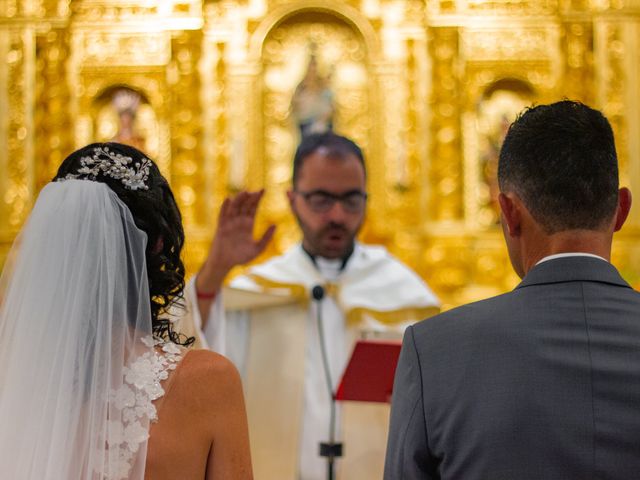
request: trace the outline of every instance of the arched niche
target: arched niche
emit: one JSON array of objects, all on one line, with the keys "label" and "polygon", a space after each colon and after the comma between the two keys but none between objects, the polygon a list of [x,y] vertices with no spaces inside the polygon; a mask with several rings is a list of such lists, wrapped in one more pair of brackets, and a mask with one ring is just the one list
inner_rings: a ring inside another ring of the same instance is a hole
[{"label": "arched niche", "polygon": [[114,84],[106,87],[94,97],[91,106],[94,137],[96,141],[114,141],[131,145],[145,152],[153,158],[157,158],[159,153],[159,125],[156,112],[151,103],[147,94],[141,89],[125,84]]},{"label": "arched niche", "polygon": [[[466,153],[470,157],[471,178],[467,177],[473,186],[472,205],[468,205],[467,218],[472,218],[476,227],[489,228],[499,223],[499,207],[497,198],[499,193],[497,174],[499,155],[501,147],[509,127],[523,109],[531,105],[538,99],[539,95],[535,87],[525,80],[513,77],[498,78],[483,89],[476,102],[473,122],[471,148]],[[474,213],[469,215],[469,209]]]},{"label": "arched niche", "polygon": [[260,23],[252,34],[250,39],[249,60],[259,62],[263,54],[263,46],[269,34],[280,24],[300,15],[326,14],[345,23],[361,35],[372,61],[378,61],[378,52],[381,52],[378,36],[368,19],[362,13],[345,2],[327,1],[304,1],[293,2],[274,8]]},{"label": "arched niche", "polygon": [[[256,89],[259,93],[256,101],[261,120],[258,127],[262,153],[258,157],[263,169],[264,183],[268,190],[267,198],[274,221],[287,224],[279,229],[280,238],[289,242],[295,241],[298,234],[295,224],[290,217],[285,192],[290,186],[293,155],[301,134],[292,101],[298,87],[308,73],[312,56],[316,64],[318,75],[324,79],[331,101],[333,130],[352,138],[367,150],[371,136],[371,101],[374,82],[371,72],[370,42],[352,19],[348,19],[343,12],[323,7],[312,8],[308,7],[282,12],[278,20],[265,20],[260,27],[271,26],[263,32],[259,28],[253,36],[252,53],[259,65]],[[262,39],[258,50],[257,39]],[[283,244],[278,247],[283,249],[288,246]]]}]

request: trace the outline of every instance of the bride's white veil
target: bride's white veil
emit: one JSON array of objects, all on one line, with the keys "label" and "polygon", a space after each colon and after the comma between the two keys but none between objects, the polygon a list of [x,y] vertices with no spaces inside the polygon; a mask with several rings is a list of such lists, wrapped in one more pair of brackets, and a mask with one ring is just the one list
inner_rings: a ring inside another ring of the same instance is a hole
[{"label": "bride's white veil", "polygon": [[48,184],[42,191],[24,228],[11,252],[0,282],[0,479],[76,480],[143,479],[150,417],[154,414],[138,397],[138,390],[144,382],[131,367],[133,361],[151,351],[153,344],[146,341],[152,330],[149,290],[145,260],[146,234],[136,227],[129,209],[106,184],[87,180],[68,180]]}]

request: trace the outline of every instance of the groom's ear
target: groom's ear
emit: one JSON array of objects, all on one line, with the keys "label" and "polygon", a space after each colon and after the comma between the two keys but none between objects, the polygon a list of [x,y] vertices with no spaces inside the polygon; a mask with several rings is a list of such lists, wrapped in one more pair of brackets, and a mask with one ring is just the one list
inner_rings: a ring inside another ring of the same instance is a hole
[{"label": "groom's ear", "polygon": [[614,231],[616,232],[620,230],[625,222],[629,213],[631,206],[632,202],[632,198],[631,193],[629,189],[624,187],[619,189],[618,200],[618,205],[616,211],[615,218]]},{"label": "groom's ear", "polygon": [[521,213],[522,204],[518,196],[511,192],[500,192],[498,199],[502,213],[501,218],[505,232],[511,237],[519,237],[521,233],[522,211]]}]

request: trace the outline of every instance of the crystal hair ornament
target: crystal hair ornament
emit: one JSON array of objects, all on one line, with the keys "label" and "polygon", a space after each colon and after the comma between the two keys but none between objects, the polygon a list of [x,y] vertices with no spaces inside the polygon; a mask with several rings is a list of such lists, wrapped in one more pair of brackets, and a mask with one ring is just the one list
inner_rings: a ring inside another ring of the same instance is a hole
[{"label": "crystal hair ornament", "polygon": [[95,181],[100,173],[105,176],[121,181],[125,188],[131,190],[135,191],[139,189],[148,190],[149,187],[145,183],[148,178],[151,161],[144,156],[141,162],[134,162],[132,157],[126,156],[119,153],[114,153],[106,146],[104,147],[95,147],[93,155],[82,157],[80,161],[81,165],[76,174],[68,173],[64,179],[86,179]]}]

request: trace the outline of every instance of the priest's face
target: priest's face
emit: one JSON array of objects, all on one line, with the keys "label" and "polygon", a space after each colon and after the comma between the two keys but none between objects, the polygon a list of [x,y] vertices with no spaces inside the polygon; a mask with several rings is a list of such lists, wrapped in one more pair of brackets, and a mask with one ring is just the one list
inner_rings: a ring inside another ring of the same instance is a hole
[{"label": "priest's face", "polygon": [[303,233],[303,246],[309,253],[331,259],[342,258],[353,248],[354,239],[363,222],[366,204],[366,181],[364,168],[358,158],[351,154],[338,157],[328,156],[326,150],[321,147],[305,158],[300,168],[294,189],[288,193],[291,208]]}]

